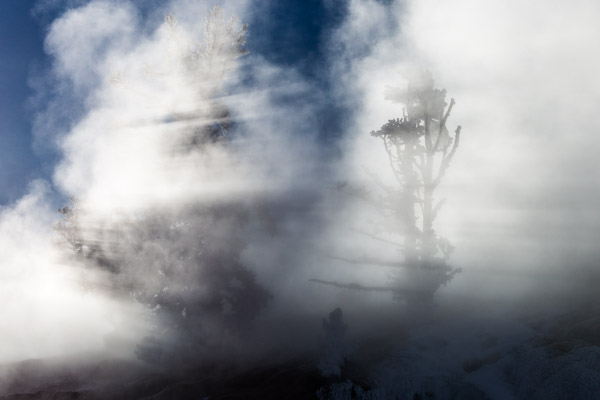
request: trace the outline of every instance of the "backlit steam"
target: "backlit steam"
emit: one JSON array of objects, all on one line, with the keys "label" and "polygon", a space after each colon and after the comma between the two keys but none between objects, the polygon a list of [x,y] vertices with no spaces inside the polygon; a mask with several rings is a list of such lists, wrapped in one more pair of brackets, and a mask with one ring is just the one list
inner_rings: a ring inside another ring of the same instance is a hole
[{"label": "backlit steam", "polygon": [[[38,141],[53,143],[61,154],[51,183],[33,182],[29,194],[0,213],[0,290],[5,308],[0,350],[0,361],[112,349],[118,354],[168,365],[187,358],[206,359],[236,351],[244,339],[255,340],[244,351],[258,353],[272,345],[286,349],[286,354],[312,347],[321,318],[339,306],[345,310],[330,315],[340,326],[349,323],[349,335],[405,322],[404,306],[385,294],[352,292],[308,282],[310,278],[384,287],[390,283],[389,270],[358,262],[371,255],[398,263],[403,260],[402,238],[390,236],[378,225],[380,210],[343,193],[343,187],[365,192],[380,184],[395,184],[392,168],[379,140],[368,135],[388,120],[402,117],[402,106],[385,100],[385,86],[407,86],[401,71],[416,66],[430,70],[438,88],[445,88],[458,104],[451,118],[452,132],[458,123],[465,127],[458,153],[434,197],[448,199],[436,222],[436,232],[456,246],[450,266],[465,270],[435,294],[435,300],[464,300],[468,318],[487,314],[484,304],[538,296],[549,287],[580,287],[552,277],[575,277],[578,265],[595,268],[599,221],[596,206],[598,201],[597,120],[594,115],[600,92],[596,76],[600,59],[581,45],[599,34],[592,1],[559,5],[540,23],[534,23],[547,2],[481,2],[458,0],[452,2],[349,0],[347,16],[328,38],[330,82],[340,104],[345,104],[346,130],[337,144],[341,158],[318,137],[319,100],[315,85],[292,68],[278,66],[244,50],[245,21],[252,19],[251,2],[226,2],[224,11],[201,2],[173,1],[144,17],[130,2],[92,1],[64,13],[49,26],[45,47],[53,62],[49,76],[55,95],[35,121]],[[556,20],[566,27],[564,36],[556,36]],[[540,296],[549,309],[561,301]],[[70,201],[56,202],[52,187]],[[462,336],[459,328],[444,339]],[[230,17],[234,5],[241,18]]]},{"label": "backlit steam", "polygon": [[[55,74],[85,96],[87,112],[58,143],[64,157],[55,169],[54,183],[73,199],[56,213],[48,212],[42,182],[32,189],[32,194],[1,214],[4,237],[18,229],[24,230],[17,247],[8,245],[3,255],[3,273],[9,274],[4,293],[15,306],[25,301],[31,304],[34,331],[66,330],[63,340],[51,334],[33,339],[37,346],[22,354],[17,332],[26,331],[22,308],[11,311],[14,330],[5,341],[18,343],[0,355],[4,360],[64,353],[72,335],[77,336],[68,352],[113,348],[123,356],[129,355],[155,362],[164,362],[175,356],[196,357],[208,344],[213,347],[244,331],[272,297],[240,259],[245,246],[245,231],[253,211],[271,185],[251,155],[245,155],[232,137],[230,103],[245,103],[239,98],[229,101],[226,88],[235,82],[237,59],[244,54],[246,28],[234,17],[226,17],[222,8],[209,9],[201,26],[201,36],[178,23],[176,16],[168,15],[159,27],[145,34],[139,32],[134,8],[100,1],[69,11],[51,25],[45,45],[55,59]],[[46,296],[43,308],[38,304]],[[55,316],[64,315],[64,323]]]}]

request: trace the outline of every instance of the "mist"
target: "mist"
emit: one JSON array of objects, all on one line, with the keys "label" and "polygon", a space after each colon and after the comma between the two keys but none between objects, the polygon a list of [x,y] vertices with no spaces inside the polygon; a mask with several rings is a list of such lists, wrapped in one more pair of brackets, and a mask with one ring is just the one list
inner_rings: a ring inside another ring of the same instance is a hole
[{"label": "mist", "polygon": [[[244,55],[240,44],[226,42],[243,36],[245,8],[233,2],[216,11],[212,5],[173,1],[142,19],[140,12],[130,3],[94,1],[66,9],[48,28],[45,46],[54,62],[46,77],[59,89],[60,96],[43,85],[37,88],[39,97],[51,99],[38,113],[35,125],[38,147],[52,149],[60,155],[51,182],[37,182],[26,197],[4,210],[7,239],[21,229],[36,240],[21,239],[27,246],[12,247],[5,257],[6,285],[24,293],[23,309],[16,305],[7,321],[15,332],[7,331],[5,361],[96,351],[114,352],[134,359],[137,346],[148,335],[165,331],[169,324],[156,315],[165,304],[151,299],[168,291],[205,303],[219,277],[218,264],[201,279],[186,261],[202,254],[205,241],[212,243],[208,248],[240,257],[253,281],[255,273],[264,301],[272,294],[288,305],[299,298],[292,280],[309,287],[306,275],[301,273],[305,249],[311,246],[308,231],[321,224],[313,208],[325,183],[316,181],[314,172],[328,170],[316,141],[314,103],[290,111],[291,104],[279,104],[280,99],[306,94],[312,87],[294,70],[284,70],[255,55]],[[179,315],[191,319],[192,308],[175,300]],[[44,292],[38,293],[36,282],[53,275]],[[253,71],[252,84],[245,83],[239,71]],[[53,313],[49,313],[47,296],[56,297]],[[21,271],[20,264],[33,264],[27,272],[7,272]],[[59,123],[69,109],[68,123]],[[30,319],[36,323],[30,331],[26,324]],[[38,339],[35,332],[44,332],[44,341]],[[203,332],[213,323],[208,316]],[[36,260],[28,261],[35,247]],[[29,350],[24,343],[39,343]]]},{"label": "mist", "polygon": [[[588,116],[599,95],[597,83],[592,72],[599,60],[590,50],[585,39],[597,36],[596,27],[589,20],[590,10],[597,6],[585,2],[572,6],[556,2],[549,4],[532,1],[525,4],[452,2],[443,5],[433,2],[382,3],[354,1],[350,5],[352,17],[337,32],[333,44],[335,70],[340,79],[340,95],[361,97],[361,106],[355,118],[356,127],[345,144],[346,168],[355,168],[356,176],[369,180],[363,169],[387,172],[380,145],[365,134],[389,119],[401,115],[399,106],[383,99],[386,86],[400,86],[406,81],[402,70],[418,67],[430,70],[438,86],[447,89],[448,95],[458,101],[451,117],[453,125],[462,125],[464,132],[460,149],[440,190],[447,199],[439,221],[439,228],[457,246],[452,261],[465,267],[465,275],[470,271],[501,274],[514,273],[539,279],[563,280],[568,276],[573,279],[597,261],[598,216],[595,209],[598,193],[595,183],[598,169],[594,154],[598,139],[592,134],[597,128]],[[369,46],[370,52],[356,52],[362,46]]]},{"label": "mist", "polygon": [[[50,181],[35,180],[24,197],[0,210],[0,286],[6,306],[0,338],[0,364],[36,359],[125,360],[144,378],[148,373],[189,378],[193,368],[215,368],[209,375],[221,378],[291,361],[309,369],[320,398],[335,398],[347,380],[351,392],[385,396],[430,392],[443,399],[448,390],[470,390],[497,398],[521,398],[521,383],[500,371],[527,364],[520,359],[539,336],[560,335],[549,328],[566,315],[593,314],[600,240],[598,136],[593,107],[600,101],[599,55],[589,47],[600,31],[595,19],[600,7],[591,0],[570,4],[542,1],[375,1],[324,2],[324,9],[342,15],[318,37],[324,58],[316,79],[300,67],[270,60],[264,54],[247,52],[255,38],[245,25],[264,20],[265,9],[246,1],[214,2],[164,1],[148,9],[131,2],[97,0],[60,3],[39,2],[34,12],[42,20],[55,12],[46,29],[45,48],[51,67],[31,80],[35,93],[34,147],[57,158]],[[402,117],[405,105],[385,99],[391,88],[403,88],[425,70],[456,104],[446,124],[450,132],[462,126],[460,145],[433,197],[446,200],[434,224],[435,234],[448,239],[454,250],[444,261],[452,272],[431,291],[431,302],[421,304],[398,295],[403,282],[389,266],[407,258],[402,225],[365,198],[382,199],[381,188],[399,186],[382,143],[370,134],[392,119]],[[325,108],[332,113],[339,125],[322,121]],[[403,384],[392,383],[405,371]]]}]

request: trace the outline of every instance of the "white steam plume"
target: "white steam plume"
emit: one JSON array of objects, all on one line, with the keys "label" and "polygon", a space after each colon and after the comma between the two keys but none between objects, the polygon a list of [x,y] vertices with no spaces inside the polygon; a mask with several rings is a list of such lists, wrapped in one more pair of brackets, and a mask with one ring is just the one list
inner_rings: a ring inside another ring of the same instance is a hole
[{"label": "white steam plume", "polygon": [[[374,183],[363,169],[378,173],[385,182],[390,177],[387,159],[380,143],[368,134],[390,119],[403,116],[401,106],[384,100],[384,87],[405,85],[402,70],[408,67],[430,69],[438,88],[445,88],[457,102],[449,121],[450,126],[463,125],[461,145],[437,195],[448,200],[439,215],[436,230],[454,243],[456,250],[452,257],[453,264],[472,271],[516,272],[520,274],[541,273],[523,284],[533,290],[540,276],[556,273],[573,277],[579,275],[579,266],[593,265],[598,259],[596,244],[600,235],[600,216],[595,205],[599,199],[597,149],[600,142],[595,132],[600,129],[594,108],[600,98],[600,88],[595,72],[600,66],[600,56],[589,47],[600,30],[593,16],[600,11],[597,3],[588,0],[571,4],[555,1],[502,1],[480,2],[468,0],[438,1],[379,2],[372,0],[352,0],[349,4],[349,16],[331,40],[332,60],[339,82],[338,95],[356,97],[355,123],[345,147],[346,162],[341,165],[341,179],[361,176],[366,186]],[[342,221],[352,217],[358,225],[366,226],[372,218],[362,205],[343,214]],[[357,255],[381,250],[363,239],[354,241],[365,248],[345,244]],[[449,286],[459,286],[462,278],[467,292],[480,286],[460,277]]]},{"label": "white steam plume", "polygon": [[[2,215],[2,243],[11,243],[22,230],[21,246],[6,246],[2,254],[3,284],[12,307],[6,321],[10,327],[0,338],[7,346],[0,359],[8,360],[104,349],[109,333],[128,340],[130,354],[143,335],[145,313],[126,296],[113,297],[95,289],[115,284],[90,268],[92,262],[67,256],[78,252],[92,258],[97,252],[120,262],[124,272],[117,279],[117,284],[141,283],[139,290],[186,290],[184,273],[170,287],[152,277],[188,243],[194,224],[225,240],[215,248],[227,247],[240,233],[236,211],[215,225],[211,216],[194,215],[193,209],[235,204],[250,205],[257,199],[287,190],[290,177],[312,168],[312,133],[291,141],[292,134],[284,127],[291,122],[284,107],[274,105],[274,93],[290,95],[310,90],[293,72],[282,71],[254,55],[237,61],[236,54],[219,53],[232,44],[218,42],[223,38],[230,40],[243,25],[230,17],[232,9],[244,18],[246,11],[241,3],[229,2],[215,19],[224,18],[205,30],[204,16],[211,10],[210,4],[186,1],[173,1],[143,20],[132,2],[92,1],[64,12],[49,28],[45,46],[54,61],[48,84],[63,95],[54,97],[39,114],[36,126],[39,141],[54,142],[61,156],[52,183],[62,194],[75,197],[79,238],[67,216],[62,237],[51,229],[59,217],[38,185],[18,203],[5,209]],[[243,255],[254,269],[276,270],[271,256],[250,251]],[[238,63],[254,72],[257,84],[253,87],[239,86],[235,70]],[[229,144],[203,144],[204,136],[229,134]],[[310,131],[310,108],[294,113],[297,120],[305,119],[301,128]],[[196,295],[202,297],[211,288],[213,276],[207,274]],[[76,110],[65,125],[51,115],[58,110],[67,115],[70,108]],[[195,238],[184,251],[193,253],[203,238]],[[244,132],[228,131],[230,115]],[[87,293],[81,286],[81,271],[93,289]],[[183,308],[177,315],[193,315],[193,310]],[[165,23],[161,21],[167,13],[176,16]],[[175,262],[173,268],[186,267]],[[25,323],[32,320],[31,331]]]}]

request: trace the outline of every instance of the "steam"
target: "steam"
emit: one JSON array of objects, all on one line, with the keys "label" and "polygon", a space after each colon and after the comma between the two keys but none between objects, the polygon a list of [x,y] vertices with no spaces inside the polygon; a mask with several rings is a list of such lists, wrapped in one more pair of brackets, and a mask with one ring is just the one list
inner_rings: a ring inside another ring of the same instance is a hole
[{"label": "steam", "polygon": [[[385,182],[391,182],[383,148],[366,133],[401,115],[401,107],[384,99],[385,87],[406,85],[405,70],[416,67],[430,70],[438,88],[445,88],[457,102],[449,121],[450,126],[463,125],[461,147],[438,191],[447,201],[438,218],[436,231],[450,239],[457,248],[450,262],[465,269],[465,273],[450,284],[447,290],[473,294],[476,287],[485,287],[482,292],[501,294],[491,287],[504,287],[504,283],[494,284],[499,274],[514,273],[523,278],[508,284],[520,293],[536,293],[534,281],[545,277],[543,287],[559,284],[556,276],[584,270],[598,261],[595,246],[600,230],[598,214],[593,205],[598,197],[598,185],[590,183],[597,177],[598,165],[593,153],[599,139],[592,132],[598,129],[591,106],[597,102],[600,92],[593,70],[597,69],[600,59],[587,48],[588,38],[598,36],[598,27],[592,20],[590,10],[598,10],[595,3],[586,1],[573,6],[556,2],[550,4],[538,1],[478,3],[471,1],[434,2],[381,2],[357,0],[350,2],[350,14],[331,42],[333,70],[338,78],[340,97],[354,96],[362,100],[356,108],[353,131],[348,134],[343,153],[347,155],[340,167],[359,185],[373,186],[372,172]],[[363,206],[354,206],[354,217],[368,222],[373,215]],[[362,243],[363,248],[353,248],[354,254],[382,254],[374,245]],[[484,286],[469,271],[491,273]],[[577,284],[571,279],[565,286]]]},{"label": "steam", "polygon": [[3,311],[2,347],[0,347],[0,359],[4,362],[29,358],[46,357],[105,349],[105,335],[115,330],[115,324],[128,327],[129,335],[135,336],[142,328],[135,323],[136,307],[130,305],[126,307],[110,300],[91,295],[81,287],[77,272],[61,262],[61,253],[54,244],[52,228],[56,214],[50,206],[49,186],[46,182],[36,181],[30,185],[29,193],[12,206],[0,211],[0,234],[2,238],[0,249],[1,267],[0,271]]},{"label": "steam", "polygon": [[[284,198],[292,176],[297,176],[302,161],[313,154],[311,136],[296,140],[285,126],[295,122],[284,108],[273,104],[273,96],[289,96],[309,89],[292,71],[284,71],[255,56],[243,58],[244,24],[230,12],[232,7],[243,18],[245,9],[231,2],[222,9],[176,0],[143,22],[138,11],[129,3],[93,1],[66,11],[49,27],[45,48],[54,60],[50,77],[61,90],[40,113],[36,122],[38,141],[54,146],[61,155],[51,183],[62,195],[73,197],[72,204],[60,204],[64,217],[57,216],[49,183],[37,182],[29,195],[2,212],[2,238],[6,237],[2,260],[6,298],[13,306],[6,318],[11,327],[2,338],[8,350],[0,355],[1,361],[114,348],[120,356],[133,356],[137,345],[150,332],[163,332],[173,324],[194,323],[194,315],[204,320],[202,328],[190,328],[193,334],[205,335],[212,329],[235,329],[240,320],[252,319],[265,304],[268,292],[253,282],[253,269],[275,270],[272,255],[248,252],[249,273],[236,264],[249,237],[266,242],[268,235],[254,222],[244,231],[249,210],[272,219],[263,203],[266,197]],[[218,291],[237,291],[235,284],[245,287],[250,297],[240,301],[246,314],[236,319],[227,315],[237,312],[235,303],[217,303],[215,312],[225,314],[223,323],[202,306]],[[255,87],[243,86],[236,70],[240,63],[255,71]],[[161,321],[153,316],[166,304],[176,308],[177,321]],[[189,267],[198,257],[209,257],[204,272]],[[69,126],[52,113],[72,108]],[[22,231],[20,246],[9,246],[17,231]],[[150,310],[155,294],[166,300]],[[27,318],[36,321],[28,337]],[[296,114],[298,121],[308,115],[308,109]],[[202,342],[205,338],[169,338]],[[152,328],[147,321],[166,325]],[[24,346],[31,340],[36,347]]]},{"label": "steam", "polygon": [[[398,248],[364,234],[381,232],[375,209],[335,190],[336,185],[370,188],[375,177],[390,183],[391,171],[379,142],[367,134],[390,119],[401,116],[401,107],[384,99],[384,87],[406,84],[402,71],[421,66],[431,71],[437,85],[458,101],[448,126],[463,125],[463,142],[438,192],[448,199],[435,229],[457,246],[451,264],[484,274],[459,275],[446,290],[470,295],[477,286],[481,296],[512,293],[489,283],[489,273],[526,272],[537,278],[549,271],[563,275],[580,265],[594,266],[600,221],[596,207],[598,200],[597,121],[593,109],[600,99],[600,87],[594,73],[600,68],[600,57],[583,45],[599,35],[594,2],[485,2],[457,0],[451,2],[350,0],[347,18],[329,38],[331,80],[341,104],[349,105],[347,131],[339,143],[340,159],[318,140],[318,101],[296,104],[287,100],[314,92],[314,86],[293,69],[273,65],[256,54],[242,55],[234,44],[217,42],[220,37],[233,38],[253,16],[248,2],[227,2],[219,15],[218,33],[203,23],[213,4],[174,0],[144,15],[130,2],[96,1],[76,2],[49,26],[45,47],[54,62],[45,84],[52,87],[49,101],[35,121],[38,144],[54,149],[59,156],[52,182],[33,182],[29,194],[0,212],[0,287],[6,308],[0,361],[106,349],[108,337],[118,337],[130,356],[147,331],[151,310],[132,300],[130,287],[150,293],[183,290],[190,275],[185,261],[172,261],[176,255],[195,258],[200,252],[190,237],[210,232],[219,252],[230,251],[274,298],[262,316],[313,313],[324,315],[341,304],[349,321],[371,303],[388,304],[390,298],[371,293],[354,294],[309,283],[309,277],[385,286],[386,271],[348,265],[339,259],[373,255],[398,260]],[[74,198],[77,217],[69,227],[81,227],[88,246],[72,247],[56,230],[56,195]],[[116,280],[97,270],[97,249],[122,266]],[[218,273],[213,269],[205,273],[194,288],[194,300],[207,298]],[[203,59],[211,45],[227,47],[231,52]],[[195,311],[184,306],[175,313],[184,318]],[[167,289],[160,273],[173,274]],[[215,210],[226,217],[217,222],[209,215]],[[227,143],[211,139],[227,134]],[[48,1],[39,4],[38,11],[52,4]],[[75,257],[80,250],[88,261]],[[171,272],[160,269],[169,263]]]}]

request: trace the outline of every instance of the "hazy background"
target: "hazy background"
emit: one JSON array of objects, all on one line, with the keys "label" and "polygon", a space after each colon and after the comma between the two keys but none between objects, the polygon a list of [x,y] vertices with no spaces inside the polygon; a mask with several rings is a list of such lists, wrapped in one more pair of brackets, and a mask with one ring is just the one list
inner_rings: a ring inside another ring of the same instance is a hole
[{"label": "hazy background", "polygon": [[[83,198],[91,217],[114,225],[157,207],[258,196],[266,199],[277,228],[273,236],[250,224],[243,260],[274,295],[267,313],[326,313],[339,303],[351,309],[369,300],[389,305],[388,296],[353,294],[308,283],[308,278],[319,277],[347,282],[386,283],[386,272],[336,263],[327,256],[372,254],[399,256],[394,250],[356,235],[352,228],[368,228],[374,219],[372,210],[335,191],[335,184],[342,181],[372,185],[365,169],[390,180],[386,156],[380,142],[369,135],[389,119],[401,116],[401,106],[383,100],[386,85],[403,86],[402,68],[419,67],[431,70],[437,85],[458,101],[448,126],[463,125],[461,147],[436,195],[448,200],[438,219],[437,233],[449,238],[457,248],[450,262],[465,269],[441,292],[441,296],[507,299],[532,294],[546,300],[546,291],[578,289],[596,267],[600,223],[597,156],[599,125],[593,109],[600,99],[600,57],[592,46],[600,31],[596,20],[600,6],[592,1],[406,1],[222,1],[227,18],[234,13],[249,26],[247,54],[217,92],[220,100],[230,108],[235,122],[233,151],[187,156],[165,151],[175,140],[163,134],[174,126],[165,122],[180,112],[208,118],[213,81],[190,81],[171,63],[174,50],[161,23],[166,14],[173,13],[190,36],[201,39],[204,15],[216,1],[42,1],[32,5],[32,14],[43,32],[43,61],[20,80],[28,80],[28,124],[18,139],[28,138],[33,151],[3,145],[2,170],[11,170],[11,154],[21,152],[32,161],[1,181],[2,188],[12,188],[0,211],[0,292],[7,309],[0,337],[0,361],[104,349],[104,336],[125,325],[128,336],[143,335],[144,309],[80,289],[76,268],[61,263],[52,227],[69,194]],[[15,137],[12,128],[3,128],[2,137]]]},{"label": "hazy background", "polygon": [[[598,140],[592,109],[600,94],[594,73],[600,60],[591,50],[590,41],[600,33],[592,18],[599,9],[595,3],[586,1],[569,4],[558,2],[478,2],[474,1],[377,3],[366,1],[351,1],[349,18],[336,30],[331,42],[333,72],[340,78],[338,88],[340,96],[351,96],[359,102],[344,152],[350,166],[359,174],[363,164],[370,170],[385,169],[379,144],[365,133],[400,115],[399,106],[383,100],[385,85],[402,85],[401,69],[415,64],[428,68],[439,86],[458,102],[448,123],[452,129],[459,124],[464,127],[461,145],[450,169],[437,193],[437,197],[447,197],[447,202],[439,217],[437,231],[450,239],[457,246],[451,262],[465,267],[465,279],[469,270],[534,276],[533,286],[540,287],[550,284],[544,277],[561,282],[566,276],[574,278],[597,261],[598,222],[598,163],[595,156]],[[460,277],[452,285],[461,286]]]}]

